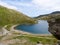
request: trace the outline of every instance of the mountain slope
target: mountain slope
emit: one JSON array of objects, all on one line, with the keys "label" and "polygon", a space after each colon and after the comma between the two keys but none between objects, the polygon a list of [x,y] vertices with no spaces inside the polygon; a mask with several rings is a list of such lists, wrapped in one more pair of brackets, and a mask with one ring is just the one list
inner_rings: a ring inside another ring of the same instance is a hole
[{"label": "mountain slope", "polygon": [[58,18],[60,18],[60,11],[57,11],[53,12],[49,14],[41,15],[37,17],[35,17],[36,19],[43,20],[49,20],[55,18],[53,19]]},{"label": "mountain slope", "polygon": [[30,24],[35,23],[34,19],[31,18],[27,16],[20,12],[10,9],[6,8],[7,7],[0,6],[0,26],[2,26],[10,24],[15,24],[28,23],[32,23]]}]

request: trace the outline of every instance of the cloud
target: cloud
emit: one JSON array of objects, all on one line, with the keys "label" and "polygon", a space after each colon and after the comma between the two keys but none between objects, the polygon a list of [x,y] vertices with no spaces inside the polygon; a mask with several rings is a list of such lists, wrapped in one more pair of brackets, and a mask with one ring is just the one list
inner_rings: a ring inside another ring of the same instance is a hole
[{"label": "cloud", "polygon": [[0,5],[13,9],[15,9],[24,13],[25,14],[29,15],[30,16],[37,16],[37,15],[49,13],[53,11],[60,11],[60,0],[0,0]]},{"label": "cloud", "polygon": [[8,8],[17,10],[17,7],[15,6],[9,5],[9,4],[4,2],[0,0],[0,5],[1,5]]},{"label": "cloud", "polygon": [[14,2],[10,4],[13,4],[11,5],[22,6],[28,6],[28,7],[33,5],[29,3],[20,2],[16,3]]},{"label": "cloud", "polygon": [[33,3],[39,7],[43,8],[41,9],[53,10],[60,10],[60,6],[59,3],[60,5],[60,0],[33,0],[32,3]]},{"label": "cloud", "polygon": [[20,6],[31,6],[33,4],[29,3],[32,1],[28,0],[2,0],[3,2],[13,5],[17,6],[15,5]]}]

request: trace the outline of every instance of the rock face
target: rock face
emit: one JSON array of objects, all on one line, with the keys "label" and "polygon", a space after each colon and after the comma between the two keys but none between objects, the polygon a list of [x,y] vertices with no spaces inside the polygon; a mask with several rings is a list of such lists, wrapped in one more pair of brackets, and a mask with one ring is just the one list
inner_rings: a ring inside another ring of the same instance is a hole
[{"label": "rock face", "polygon": [[60,18],[58,19],[52,19],[48,21],[49,25],[49,32],[53,34],[59,41],[60,39]]}]

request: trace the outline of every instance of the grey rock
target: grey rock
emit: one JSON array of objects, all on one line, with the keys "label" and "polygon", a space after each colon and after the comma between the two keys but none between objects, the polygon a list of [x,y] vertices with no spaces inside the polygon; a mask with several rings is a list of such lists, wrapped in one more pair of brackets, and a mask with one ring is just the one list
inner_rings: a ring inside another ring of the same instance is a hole
[{"label": "grey rock", "polygon": [[49,25],[49,30],[48,31],[52,34],[59,40],[60,40],[60,18],[58,19],[51,19],[48,21]]}]

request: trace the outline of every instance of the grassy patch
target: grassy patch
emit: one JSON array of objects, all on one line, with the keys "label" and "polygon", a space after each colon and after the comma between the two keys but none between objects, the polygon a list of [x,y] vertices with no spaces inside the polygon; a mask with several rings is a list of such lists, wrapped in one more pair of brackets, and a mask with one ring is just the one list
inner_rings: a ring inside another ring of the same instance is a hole
[{"label": "grassy patch", "polygon": [[24,36],[18,36],[16,37],[11,38],[14,39],[27,39],[31,42],[35,42],[39,41],[43,43],[44,44],[53,44],[57,42],[57,39],[54,38],[54,39],[51,37],[52,38],[48,37],[41,37],[43,38],[36,37]]}]

